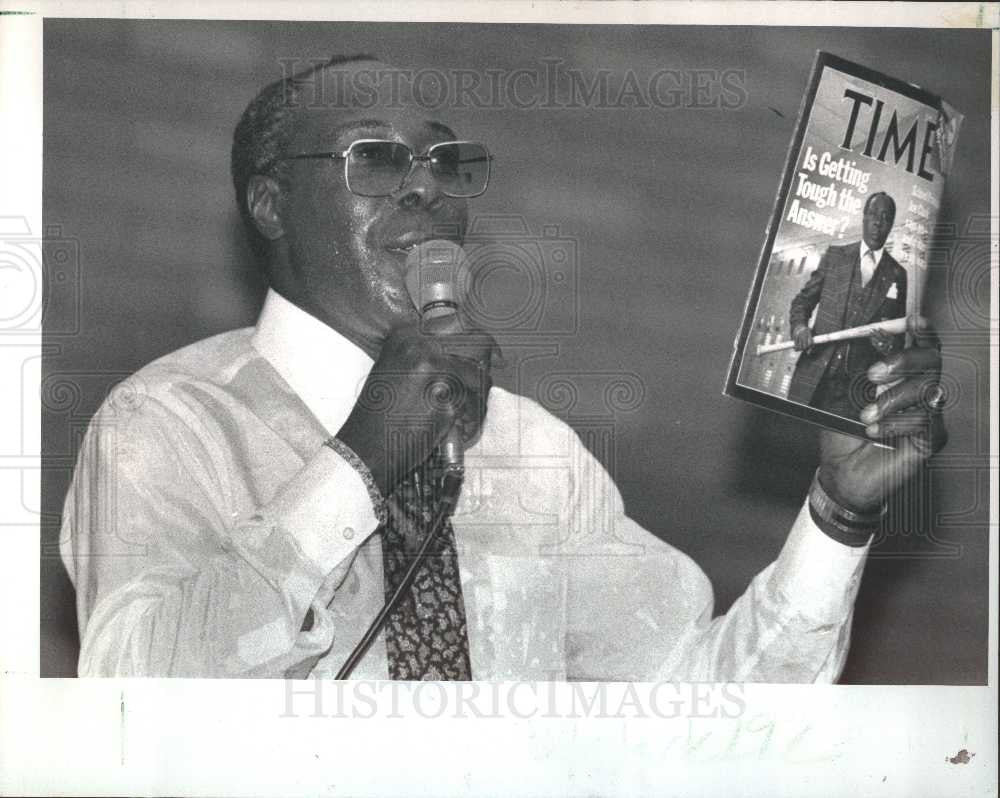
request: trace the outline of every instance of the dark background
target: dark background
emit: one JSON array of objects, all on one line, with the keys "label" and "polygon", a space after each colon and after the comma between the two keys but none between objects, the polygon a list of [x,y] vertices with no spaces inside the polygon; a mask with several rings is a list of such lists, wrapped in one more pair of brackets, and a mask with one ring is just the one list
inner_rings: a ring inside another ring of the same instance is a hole
[{"label": "dark background", "polygon": [[[444,109],[437,114],[464,135],[485,140],[497,156],[495,179],[473,213],[521,215],[532,236],[555,232],[577,248],[575,291],[541,323],[541,332],[511,342],[512,363],[500,382],[541,400],[584,432],[603,429],[598,454],[615,476],[631,516],[700,562],[715,586],[721,612],[776,555],[804,496],[817,460],[815,427],[721,396],[721,387],[814,53],[820,48],[937,91],[966,115],[940,218],[944,226],[930,274],[927,311],[943,335],[951,440],[945,452],[891,510],[891,530],[874,546],[858,601],[846,682],[984,684],[987,664],[989,204],[989,31],[855,29],[264,23],[67,20],[44,22],[44,211],[49,253],[70,252],[70,259],[50,257],[43,382],[41,675],[73,676],[78,648],[72,590],[56,552],[59,516],[81,433],[111,385],[154,358],[208,335],[253,323],[264,289],[242,235],[228,175],[229,140],[239,113],[262,85],[282,76],[279,58],[318,59],[337,53],[374,52],[401,67],[543,69],[543,58],[560,58],[564,69],[611,70],[613,86],[632,68],[643,82],[658,69],[743,69],[746,102],[736,109]],[[597,399],[617,374],[641,386],[643,402],[635,411],[610,413]],[[551,387],[557,373],[571,374],[581,400],[571,409]],[[568,321],[572,335],[547,334]]]}]

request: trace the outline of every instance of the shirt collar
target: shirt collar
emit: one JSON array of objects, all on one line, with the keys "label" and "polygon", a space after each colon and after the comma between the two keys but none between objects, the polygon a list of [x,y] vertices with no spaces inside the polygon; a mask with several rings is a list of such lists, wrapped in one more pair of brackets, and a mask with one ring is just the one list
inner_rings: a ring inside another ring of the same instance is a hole
[{"label": "shirt collar", "polygon": [[884,246],[877,250],[871,250],[863,240],[861,242],[860,257],[863,261],[867,252],[871,251],[874,255],[876,268],[879,265],[884,251]]},{"label": "shirt collar", "polygon": [[252,338],[252,345],[275,369],[331,435],[336,434],[348,417],[374,362],[363,350],[336,331],[273,290],[269,289]]}]

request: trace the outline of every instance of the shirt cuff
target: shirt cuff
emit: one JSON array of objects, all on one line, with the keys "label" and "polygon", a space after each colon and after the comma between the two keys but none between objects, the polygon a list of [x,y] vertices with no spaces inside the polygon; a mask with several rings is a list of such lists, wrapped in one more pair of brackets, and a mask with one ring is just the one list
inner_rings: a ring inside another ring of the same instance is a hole
[{"label": "shirt cuff", "polygon": [[331,447],[322,446],[317,453],[304,467],[275,497],[264,511],[278,527],[295,540],[303,554],[324,573],[330,572],[378,528],[378,520],[368,488],[360,473]]},{"label": "shirt cuff", "polygon": [[812,520],[807,500],[803,505],[794,523],[788,538],[777,560],[772,576],[772,587],[803,615],[827,622],[839,622],[850,612],[856,595],[870,542],[860,547],[851,547],[837,542],[826,535]]}]

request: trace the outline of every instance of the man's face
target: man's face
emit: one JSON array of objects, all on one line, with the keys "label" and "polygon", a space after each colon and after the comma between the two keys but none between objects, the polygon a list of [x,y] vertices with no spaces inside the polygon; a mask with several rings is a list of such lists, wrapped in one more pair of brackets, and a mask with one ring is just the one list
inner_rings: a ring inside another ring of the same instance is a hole
[{"label": "man's face", "polygon": [[878,195],[868,205],[863,214],[863,239],[866,245],[872,250],[878,250],[882,248],[893,225],[895,210],[890,200],[885,195]]},{"label": "man's face", "polygon": [[[282,192],[281,217],[288,257],[287,268],[279,267],[272,278],[277,291],[373,353],[395,324],[415,319],[416,313],[403,281],[405,259],[411,247],[429,238],[448,238],[461,244],[467,221],[467,200],[446,197],[424,165],[416,163],[403,187],[391,196],[373,198],[354,195],[346,185],[343,160],[309,160],[291,161],[287,188]],[[458,138],[448,127],[426,118],[423,110],[405,96],[395,101],[382,91],[375,104],[365,108],[323,107],[309,101],[311,91],[306,91],[296,115],[294,136],[285,154],[345,151],[355,139],[390,139],[407,145],[415,155],[423,155],[432,144]],[[335,67],[347,73],[388,67],[374,62],[361,62]]]}]

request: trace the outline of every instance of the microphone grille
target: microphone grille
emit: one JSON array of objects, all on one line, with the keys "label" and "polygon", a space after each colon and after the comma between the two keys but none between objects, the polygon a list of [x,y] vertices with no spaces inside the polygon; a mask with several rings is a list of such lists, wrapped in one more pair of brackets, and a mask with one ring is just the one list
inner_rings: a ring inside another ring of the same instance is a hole
[{"label": "microphone grille", "polygon": [[404,279],[409,294],[416,307],[425,314],[428,307],[449,308],[448,312],[454,312],[463,295],[468,279],[467,259],[463,249],[456,243],[441,238],[424,242],[414,247],[406,258]]}]

